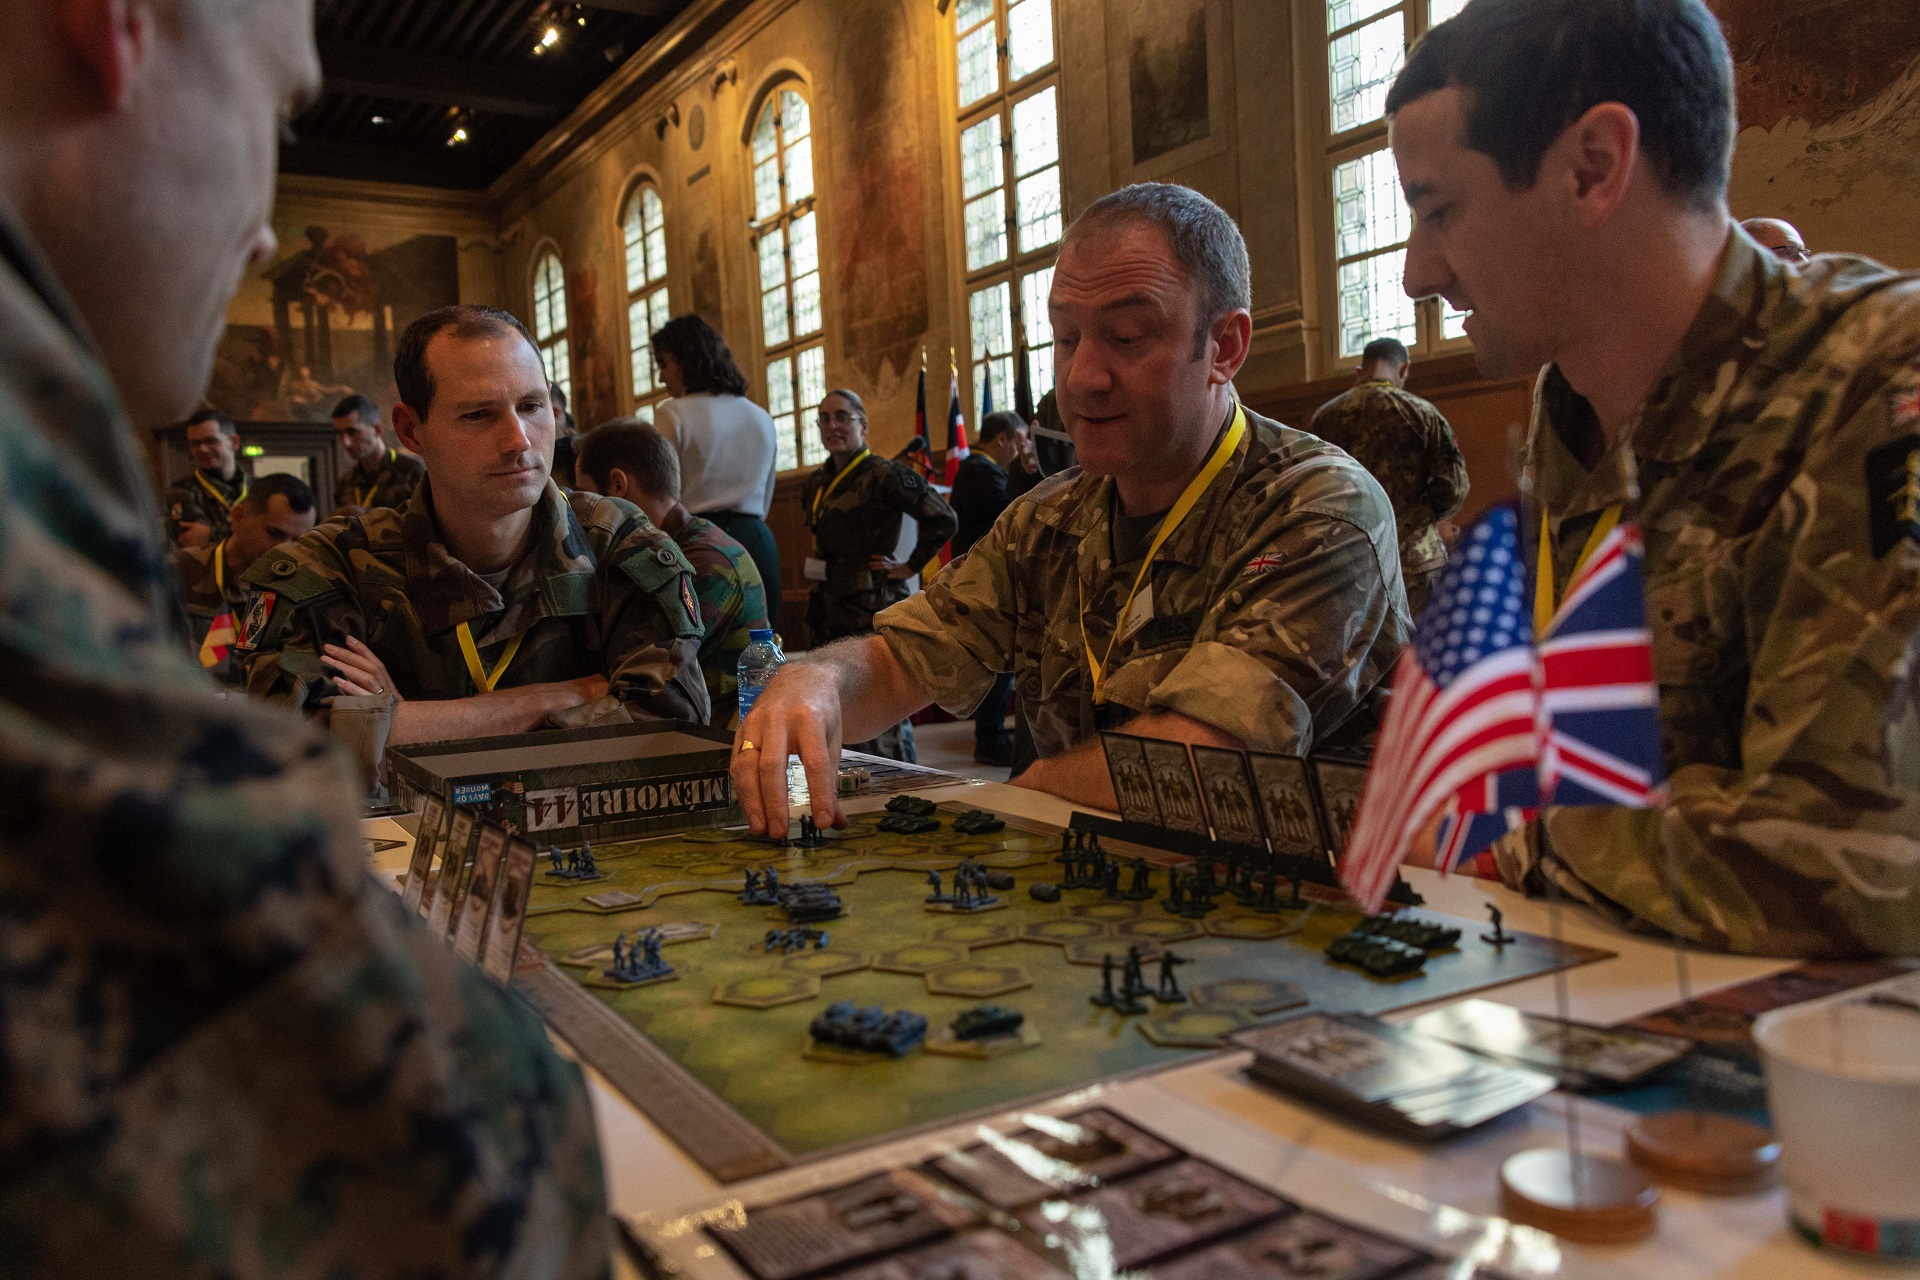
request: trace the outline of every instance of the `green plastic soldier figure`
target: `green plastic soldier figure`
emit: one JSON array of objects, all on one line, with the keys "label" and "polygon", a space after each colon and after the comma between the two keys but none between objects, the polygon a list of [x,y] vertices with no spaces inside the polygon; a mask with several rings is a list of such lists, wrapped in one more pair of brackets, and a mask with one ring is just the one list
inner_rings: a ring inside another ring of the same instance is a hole
[{"label": "green plastic soldier figure", "polygon": [[[1419,44],[1389,98],[1396,161],[1416,218],[1404,276],[1409,294],[1440,294],[1464,311],[1482,372],[1502,378],[1541,368],[1523,467],[1542,530],[1537,618],[1549,617],[1588,549],[1619,520],[1636,523],[1644,538],[1647,606],[1669,784],[1664,808],[1554,808],[1494,847],[1501,877],[1535,889],[1548,880],[1614,918],[1732,951],[1793,957],[1920,953],[1920,778],[1890,774],[1883,724],[1920,612],[1920,418],[1920,277],[1857,258],[1823,255],[1796,269],[1768,254],[1730,220],[1725,199],[1734,126],[1732,65],[1718,23],[1701,0],[1649,6],[1591,5],[1584,0],[1478,0]],[[1517,122],[1569,122],[1557,137]]]},{"label": "green plastic soldier figure", "polygon": [[554,421],[537,349],[515,318],[491,309],[452,306],[415,320],[400,341],[394,367],[401,397],[394,424],[404,443],[427,459],[430,472],[402,511],[383,509],[328,523],[258,563],[245,575],[256,591],[238,642],[248,657],[248,692],[311,712],[389,708],[391,744],[529,731],[560,717],[563,724],[651,717],[706,721],[710,705],[696,656],[701,632],[691,567],[674,543],[629,502],[559,488],[549,478]]},{"label": "green plastic soldier figure", "polygon": [[1469,492],[1468,470],[1449,423],[1433,404],[1403,389],[1411,366],[1406,346],[1390,336],[1371,341],[1363,351],[1358,384],[1321,407],[1312,418],[1310,432],[1354,457],[1381,483],[1394,507],[1402,572],[1411,613],[1417,619],[1449,557],[1438,526],[1458,513]]},{"label": "green plastic soldier figure", "polygon": [[173,544],[181,547],[204,546],[228,536],[231,507],[246,495],[250,479],[240,464],[238,431],[233,418],[222,410],[206,409],[195,412],[187,421],[185,432],[187,447],[196,467],[189,475],[173,483],[164,497],[167,531]]},{"label": "green plastic soldier figure", "polygon": [[182,606],[189,622],[195,654],[218,683],[231,689],[244,687],[244,668],[234,644],[239,621],[246,612],[250,594],[242,575],[247,568],[271,550],[311,530],[317,514],[311,489],[297,476],[272,473],[255,481],[231,512],[231,529],[227,537],[208,546],[183,548],[174,555]]},{"label": "green plastic soldier figure", "polygon": [[206,385],[232,286],[271,260],[276,134],[320,89],[310,8],[303,4],[135,6],[75,0],[62,20],[16,23],[0,53],[0,82],[33,88],[0,108],[0,565],[0,768],[9,806],[0,834],[0,947],[8,958],[0,977],[0,1271],[27,1278],[138,1276],[146,1280],[291,1276],[605,1277],[609,1268],[604,1180],[581,1071],[556,1055],[538,1018],[405,915],[398,895],[368,877],[359,790],[341,751],[296,715],[217,692],[191,651],[172,590],[159,508],[131,423],[179,420]]},{"label": "green plastic soldier figure", "polygon": [[329,516],[358,515],[376,508],[403,508],[426,472],[424,464],[418,459],[386,445],[378,406],[365,396],[354,393],[337,403],[331,416],[344,470],[335,483],[335,495]]}]

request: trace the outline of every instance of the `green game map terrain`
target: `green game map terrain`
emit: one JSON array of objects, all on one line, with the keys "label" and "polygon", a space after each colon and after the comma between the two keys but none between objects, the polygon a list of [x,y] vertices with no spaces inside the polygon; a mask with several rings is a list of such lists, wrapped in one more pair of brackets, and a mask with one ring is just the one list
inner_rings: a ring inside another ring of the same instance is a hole
[{"label": "green game map terrain", "polygon": [[[1361,920],[1357,912],[1323,902],[1280,914],[1256,914],[1226,895],[1204,920],[1185,920],[1164,910],[1165,865],[1186,859],[1106,842],[1107,853],[1156,858],[1153,900],[1112,902],[1095,889],[1064,890],[1058,905],[1031,899],[1029,885],[1062,881],[1059,832],[1030,824],[975,838],[951,831],[955,811],[942,809],[940,831],[909,837],[876,830],[881,812],[855,816],[819,850],[788,849],[735,831],[709,830],[594,848],[602,880],[578,883],[537,875],[523,938],[789,1152],[803,1156],[1215,1052],[1226,1033],[1304,1009],[1284,984],[1295,984],[1315,1009],[1377,1013],[1583,963],[1605,954],[1524,934],[1500,950],[1478,940],[1487,924],[1420,911],[1421,917],[1461,927],[1459,949],[1432,955],[1421,975],[1386,981],[1325,961],[1320,949]],[[923,1046],[898,1059],[851,1060],[809,1056],[809,1020],[837,1000],[917,1011],[929,1020],[928,1046],[959,1012],[986,1001],[1024,1012],[1027,1047],[989,1057],[951,1056]],[[779,908],[739,903],[746,867],[778,866],[781,884],[827,883],[843,898],[845,915],[810,927],[829,930],[828,948],[787,954],[762,949],[767,930],[789,927]],[[1177,971],[1189,1004],[1148,1004],[1146,1015],[1124,1017],[1089,1002],[1101,990],[1100,956],[1110,950],[1118,963],[1131,944],[1169,948],[1192,962]],[[957,914],[928,907],[926,872],[938,869],[950,888],[951,870],[967,857],[1015,878],[999,909]],[[680,970],[676,978],[623,989],[602,976],[614,938],[659,926],[668,930],[662,957]],[[586,897],[619,894],[611,910],[588,905]]]}]

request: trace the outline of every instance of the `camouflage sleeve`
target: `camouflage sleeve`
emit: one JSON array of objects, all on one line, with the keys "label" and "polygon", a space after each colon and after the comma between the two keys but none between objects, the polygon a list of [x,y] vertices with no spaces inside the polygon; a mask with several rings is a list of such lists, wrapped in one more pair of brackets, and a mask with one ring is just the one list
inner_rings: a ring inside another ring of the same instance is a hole
[{"label": "camouflage sleeve", "polygon": [[177,546],[183,525],[196,522],[211,525],[216,523],[206,509],[209,501],[197,485],[183,485],[175,483],[164,496],[164,526],[169,541]]},{"label": "camouflage sleeve", "polygon": [[955,715],[970,715],[993,686],[996,674],[1011,669],[1019,607],[1009,563],[1009,541],[1019,517],[999,520],[966,554],[948,565],[929,581],[924,590],[876,614],[873,625],[900,662],[937,704]]},{"label": "camouflage sleeve", "polygon": [[1288,495],[1267,505],[1221,572],[1221,587],[1201,620],[1193,646],[1147,697],[1150,707],[1182,714],[1239,737],[1250,749],[1305,754],[1317,740],[1349,720],[1386,676],[1408,631],[1406,600],[1400,577],[1395,519],[1386,495],[1356,462],[1330,459]]},{"label": "camouflage sleeve", "polygon": [[312,714],[323,712],[325,701],[339,692],[322,663],[322,647],[350,636],[365,640],[368,630],[344,568],[331,545],[308,536],[265,557],[242,575],[251,590],[249,605],[239,624],[235,647],[245,670],[245,688],[250,696]]},{"label": "camouflage sleeve", "polygon": [[888,505],[915,518],[918,532],[916,544],[908,561],[917,572],[923,570],[952,538],[958,527],[957,518],[953,510],[919,474],[906,467],[895,465],[881,488]]},{"label": "camouflage sleeve", "polygon": [[1425,468],[1428,479],[1425,496],[1434,524],[1450,519],[1460,511],[1468,495],[1470,486],[1468,468],[1450,425],[1438,409],[1427,405],[1421,412],[1423,433],[1427,443]]},{"label": "camouflage sleeve", "polygon": [[1733,544],[1696,529],[1698,553],[1679,575],[1647,585],[1663,702],[1728,676],[1728,662],[1751,661],[1735,768],[1691,763],[1673,771],[1665,810],[1557,808],[1495,847],[1501,875],[1511,884],[1538,887],[1548,874],[1568,892],[1618,918],[1735,952],[1787,956],[1920,955],[1920,776],[1892,770],[1882,729],[1908,643],[1920,625],[1920,368],[1908,368],[1892,382],[1830,397],[1853,416],[1815,440],[1798,475],[1754,534]]},{"label": "camouflage sleeve", "polygon": [[692,567],[670,538],[638,519],[615,542],[605,561],[601,619],[607,679],[612,692],[631,710],[655,717],[706,723],[712,708],[697,655],[703,632]]}]

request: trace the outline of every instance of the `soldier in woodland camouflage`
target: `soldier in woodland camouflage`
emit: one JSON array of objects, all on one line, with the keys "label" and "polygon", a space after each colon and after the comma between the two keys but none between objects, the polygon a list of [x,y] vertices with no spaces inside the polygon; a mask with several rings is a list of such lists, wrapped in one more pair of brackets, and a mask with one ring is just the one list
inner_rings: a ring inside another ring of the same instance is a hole
[{"label": "soldier in woodland camouflage", "polygon": [[[1517,886],[1559,888],[1619,919],[1734,951],[1799,957],[1920,953],[1920,778],[1904,743],[1913,636],[1920,627],[1920,328],[1920,278],[1863,259],[1823,255],[1798,268],[1782,265],[1729,220],[1724,199],[1733,125],[1731,64],[1715,18],[1698,0],[1638,7],[1621,0],[1478,0],[1419,46],[1390,98],[1395,155],[1416,219],[1405,275],[1410,293],[1439,293],[1465,311],[1483,372],[1501,377],[1541,366],[1524,466],[1546,543],[1541,573],[1557,601],[1599,527],[1634,519],[1645,537],[1648,607],[1670,797],[1664,809],[1553,808],[1494,847],[1501,876]],[[1571,120],[1559,139],[1501,123]]]},{"label": "soldier in woodland camouflage", "polygon": [[331,515],[358,515],[377,508],[403,508],[424,475],[425,467],[419,459],[399,452],[385,443],[379,409],[367,397],[356,394],[344,398],[335,407],[331,418],[339,445],[340,460],[345,469],[336,480]]},{"label": "soldier in woodland camouflage", "polygon": [[[0,835],[0,1028],[0,1272],[23,1277],[596,1277],[609,1273],[602,1172],[582,1075],[555,1054],[538,1019],[429,936],[367,875],[358,791],[339,750],[288,712],[216,693],[180,628],[155,499],[128,420],[176,421],[205,385],[231,285],[270,257],[276,131],[319,87],[309,7],[299,3],[73,1],[58,22],[29,5],[0,53],[0,195],[0,785],[8,810]],[[126,219],[127,208],[158,208],[169,216]]]},{"label": "soldier in woodland camouflage", "polygon": [[239,443],[237,429],[231,416],[220,410],[199,410],[186,421],[185,440],[195,469],[171,485],[163,499],[168,537],[179,547],[205,546],[225,538],[230,530],[229,514],[233,505],[246,496],[250,479],[238,459]]},{"label": "soldier in woodland camouflage", "polygon": [[1410,609],[1417,619],[1449,558],[1438,526],[1459,511],[1469,491],[1468,469],[1447,421],[1433,404],[1403,389],[1410,365],[1406,347],[1394,338],[1382,338],[1369,343],[1363,352],[1358,385],[1321,407],[1313,416],[1310,432],[1354,457],[1381,483],[1393,505],[1397,524],[1400,558]]},{"label": "soldier in woodland camouflage", "polygon": [[181,601],[189,624],[193,649],[203,665],[221,685],[237,689],[244,685],[244,668],[234,644],[239,623],[250,599],[243,572],[266,553],[312,529],[317,514],[311,489],[297,476],[274,474],[260,478],[230,512],[231,528],[227,537],[207,546],[183,548],[174,555]]}]

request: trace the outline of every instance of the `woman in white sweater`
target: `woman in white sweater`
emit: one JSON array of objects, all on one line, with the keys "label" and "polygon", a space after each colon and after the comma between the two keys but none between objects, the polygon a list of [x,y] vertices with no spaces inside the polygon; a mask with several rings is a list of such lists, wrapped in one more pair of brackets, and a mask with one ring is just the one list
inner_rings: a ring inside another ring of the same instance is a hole
[{"label": "woman in white sweater", "polygon": [[689,314],[673,318],[650,338],[654,358],[671,398],[654,408],[654,426],[679,452],[682,502],[689,511],[713,522],[746,548],[766,585],[768,625],[778,630],[781,583],[779,551],[765,519],[773,499],[776,473],[776,433],[766,409],[744,398],[747,384],[722,336],[700,316]]}]

